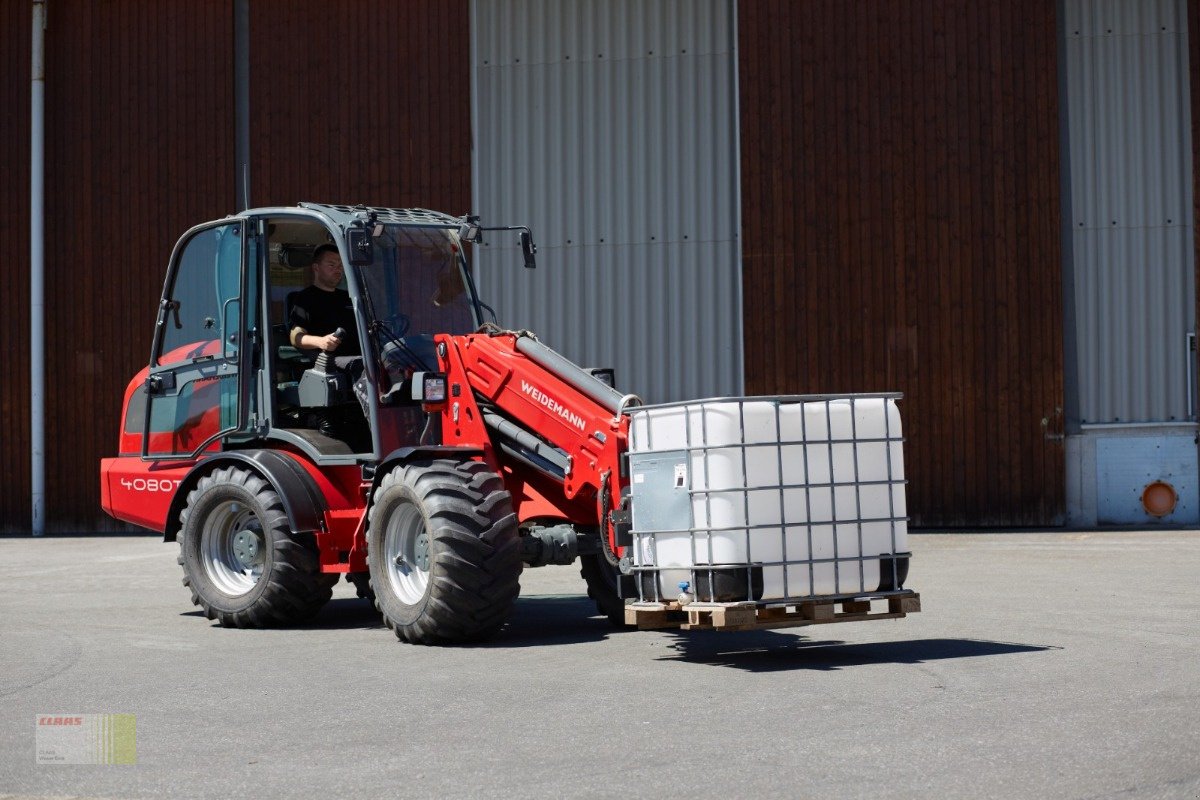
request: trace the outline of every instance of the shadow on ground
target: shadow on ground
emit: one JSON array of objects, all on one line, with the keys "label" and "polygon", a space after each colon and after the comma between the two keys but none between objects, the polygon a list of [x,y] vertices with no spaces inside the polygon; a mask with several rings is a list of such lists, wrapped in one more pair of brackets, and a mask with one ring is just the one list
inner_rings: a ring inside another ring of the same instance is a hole
[{"label": "shadow on ground", "polygon": [[596,606],[588,597],[579,595],[535,595],[518,599],[505,629],[494,639],[476,646],[488,648],[510,648],[570,644],[600,641],[619,631],[597,614]]},{"label": "shadow on ground", "polygon": [[[964,639],[922,639],[853,644],[805,635],[809,628],[785,632],[767,631],[720,632],[666,630],[658,632],[670,637],[666,653],[657,660],[673,660],[759,672],[791,670],[832,670],[869,664],[919,664],[931,661],[1040,652],[1058,647]],[[593,601],[582,595],[537,595],[519,598],[505,628],[493,640],[465,646],[492,649],[539,647],[601,641],[613,635],[640,635],[634,631],[614,628],[604,617],[598,616]],[[292,627],[304,630],[371,629],[384,627],[377,611],[369,601],[353,598],[338,598],[330,601],[314,619]],[[198,609],[182,615],[204,617]]]},{"label": "shadow on ground", "polygon": [[[301,630],[371,629],[384,627],[379,615],[372,603],[364,599],[352,598],[336,598],[329,601],[313,619],[288,626],[290,629]],[[197,608],[180,615],[204,619],[204,612]],[[219,623],[212,621],[211,626],[219,627]]]},{"label": "shadow on ground", "polygon": [[[483,647],[521,647],[596,641],[615,631],[604,618],[596,616],[595,604],[585,596],[563,595],[544,595],[518,598],[507,625],[495,639],[476,645]],[[314,619],[288,626],[292,629],[303,630],[371,629],[384,627],[379,614],[372,603],[364,599],[344,597],[334,599],[327,603]],[[180,615],[204,619],[204,612],[194,608]],[[220,625],[215,621],[209,624],[215,627]]]},{"label": "shadow on ground", "polygon": [[760,672],[791,670],[809,670],[828,671],[871,664],[920,664],[933,661],[992,656],[1012,655],[1062,649],[1058,647],[968,639],[921,639],[852,644],[839,641],[810,638],[802,634],[752,631],[748,632],[679,631],[672,633],[676,640],[669,645],[671,652],[658,660],[674,660]]},{"label": "shadow on ground", "polygon": [[[757,672],[789,670],[834,670],[846,667],[880,663],[917,664],[933,661],[979,657],[1011,655],[1061,649],[1057,647],[970,639],[922,639],[855,644],[804,635],[811,627],[784,632],[768,631],[721,632],[668,630],[660,632],[669,636],[668,653],[657,660],[678,660]],[[598,616],[594,605],[588,597],[569,595],[520,597],[507,626],[495,640],[477,646],[496,648],[539,646],[597,641],[616,635],[638,635],[636,631],[614,628],[605,618]]]}]

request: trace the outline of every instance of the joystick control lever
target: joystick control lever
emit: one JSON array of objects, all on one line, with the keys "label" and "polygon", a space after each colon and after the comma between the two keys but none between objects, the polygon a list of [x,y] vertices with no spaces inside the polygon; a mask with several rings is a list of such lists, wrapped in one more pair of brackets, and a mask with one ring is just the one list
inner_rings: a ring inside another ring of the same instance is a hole
[{"label": "joystick control lever", "polygon": [[[348,376],[341,370],[337,369],[332,353],[323,350],[317,355],[313,367],[303,373],[298,389],[299,404],[304,407],[329,407],[345,401],[348,395],[349,387]],[[340,327],[331,334],[339,340],[345,339],[346,331]]]},{"label": "joystick control lever", "polygon": [[[323,373],[329,373],[328,369],[331,356],[330,352],[322,350],[315,360],[313,369]],[[338,327],[331,335],[339,340],[339,344],[346,337],[346,332],[344,328]]]}]

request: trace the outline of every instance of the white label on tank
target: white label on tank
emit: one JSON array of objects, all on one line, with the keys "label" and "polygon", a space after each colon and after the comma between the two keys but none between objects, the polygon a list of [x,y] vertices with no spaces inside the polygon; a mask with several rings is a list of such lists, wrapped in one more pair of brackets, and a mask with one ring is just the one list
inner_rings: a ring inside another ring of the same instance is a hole
[{"label": "white label on tank", "polygon": [[682,488],[686,487],[687,481],[687,468],[686,464],[677,464],[674,468],[674,484],[675,488]]},{"label": "white label on tank", "polygon": [[645,479],[645,475],[641,473],[638,473],[633,475],[633,482],[636,484],[640,484],[644,483]]}]

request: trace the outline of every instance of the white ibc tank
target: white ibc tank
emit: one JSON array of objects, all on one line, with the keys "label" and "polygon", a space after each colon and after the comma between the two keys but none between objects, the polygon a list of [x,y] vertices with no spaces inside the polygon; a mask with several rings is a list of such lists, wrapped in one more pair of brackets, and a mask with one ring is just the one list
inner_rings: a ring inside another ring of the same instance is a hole
[{"label": "white ibc tank", "polygon": [[635,565],[662,569],[660,595],[673,598],[679,581],[701,581],[708,566],[761,565],[762,600],[870,593],[881,587],[881,562],[886,572],[883,583],[891,586],[892,561],[880,557],[908,553],[901,423],[893,396],[801,400],[721,400],[634,409],[631,413],[630,448]]}]

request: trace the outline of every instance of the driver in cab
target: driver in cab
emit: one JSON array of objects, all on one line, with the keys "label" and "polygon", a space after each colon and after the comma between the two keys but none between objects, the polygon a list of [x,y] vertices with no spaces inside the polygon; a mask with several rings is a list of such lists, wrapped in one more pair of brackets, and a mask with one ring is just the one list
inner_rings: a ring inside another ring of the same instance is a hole
[{"label": "driver in cab", "polygon": [[[288,322],[290,342],[297,348],[335,353],[339,358],[361,356],[361,348],[352,304],[348,292],[340,287],[344,272],[342,261],[336,247],[331,244],[322,244],[315,249],[312,264],[313,284],[289,297],[291,308]],[[340,327],[346,331],[346,337],[341,339],[332,334]]]}]

